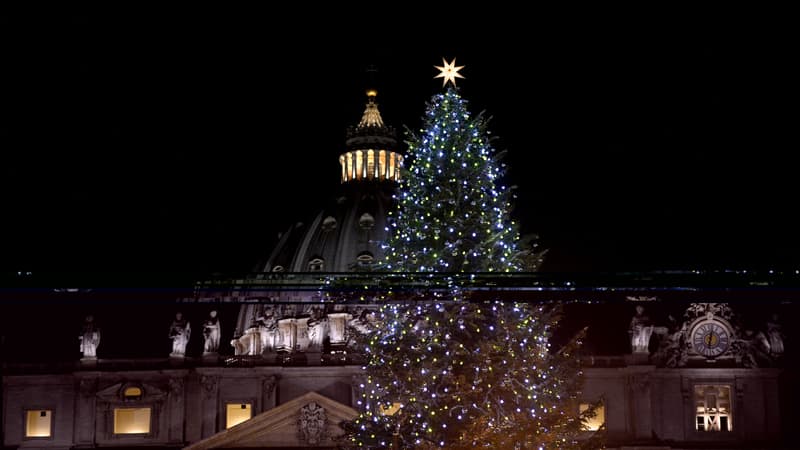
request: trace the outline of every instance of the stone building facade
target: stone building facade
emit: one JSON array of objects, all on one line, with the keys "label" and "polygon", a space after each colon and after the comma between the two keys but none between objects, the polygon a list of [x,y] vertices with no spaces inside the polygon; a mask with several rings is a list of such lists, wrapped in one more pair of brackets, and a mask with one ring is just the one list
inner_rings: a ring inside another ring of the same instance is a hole
[{"label": "stone building facade", "polygon": [[[96,344],[97,354],[77,353],[71,361],[3,361],[2,447],[36,449],[109,448],[335,448],[342,432],[338,424],[357,415],[355,396],[362,369],[348,344],[348,335],[369,319],[366,307],[320,303],[317,292],[299,289],[277,290],[265,298],[251,298],[241,287],[216,293],[207,291],[193,303],[180,305],[195,328],[186,352],[165,350],[161,357],[120,357],[104,336],[113,322],[107,313]],[[625,308],[633,315],[629,327],[603,328],[593,339],[630,340],[630,346],[615,353],[589,352],[585,353],[585,384],[576,410],[594,401],[603,401],[595,422],[587,425],[587,434],[602,425],[610,449],[786,448],[786,426],[795,394],[785,368],[783,333],[776,319],[761,328],[739,325],[741,315],[716,292],[708,293],[715,301],[701,299],[670,306],[671,314],[651,318],[645,314],[653,303],[635,303],[642,298],[628,298]],[[380,246],[393,187],[403,162],[393,130],[383,123],[372,90],[360,125],[349,130],[346,151],[339,159],[343,185],[340,194],[307,224],[297,223],[286,232],[253,278],[292,280],[284,274],[307,272],[355,272],[381,256]],[[198,319],[228,300],[236,303],[236,316],[220,314],[221,339],[211,345]],[[9,335],[4,346],[18,345],[17,337]],[[128,317],[120,312],[114,319],[123,323]],[[202,351],[190,343],[205,340]],[[72,334],[51,338],[73,340]]]}]

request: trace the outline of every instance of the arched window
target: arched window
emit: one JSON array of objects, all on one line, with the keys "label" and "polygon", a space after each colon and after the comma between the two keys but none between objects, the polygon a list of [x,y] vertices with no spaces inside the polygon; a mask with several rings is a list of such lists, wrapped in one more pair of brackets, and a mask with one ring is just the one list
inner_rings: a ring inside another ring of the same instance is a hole
[{"label": "arched window", "polygon": [[363,251],[358,254],[357,258],[357,263],[360,265],[369,265],[373,263],[374,261],[374,257],[371,252],[367,251]]},{"label": "arched window", "polygon": [[309,261],[308,266],[308,270],[311,272],[319,272],[323,271],[324,265],[324,261],[322,258],[318,257],[314,257]]},{"label": "arched window", "polygon": [[328,216],[323,220],[322,225],[322,230],[326,232],[331,231],[336,228],[337,224],[337,222],[335,218],[331,216]]},{"label": "arched window", "polygon": [[122,397],[124,401],[136,401],[142,399],[143,391],[141,387],[136,385],[130,385],[123,388],[122,393]]},{"label": "arched window", "polygon": [[370,229],[374,226],[375,220],[373,216],[368,213],[364,213],[360,216],[359,221],[359,226],[363,229]]}]

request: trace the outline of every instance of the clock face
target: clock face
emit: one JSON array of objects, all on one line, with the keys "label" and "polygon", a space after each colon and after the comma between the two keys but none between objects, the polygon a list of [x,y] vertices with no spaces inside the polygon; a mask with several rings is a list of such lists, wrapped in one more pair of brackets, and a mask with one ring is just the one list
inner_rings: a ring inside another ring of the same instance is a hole
[{"label": "clock face", "polygon": [[716,321],[704,321],[695,326],[692,332],[692,346],[695,352],[708,358],[713,358],[719,356],[728,349],[730,341],[730,336],[726,327]]}]

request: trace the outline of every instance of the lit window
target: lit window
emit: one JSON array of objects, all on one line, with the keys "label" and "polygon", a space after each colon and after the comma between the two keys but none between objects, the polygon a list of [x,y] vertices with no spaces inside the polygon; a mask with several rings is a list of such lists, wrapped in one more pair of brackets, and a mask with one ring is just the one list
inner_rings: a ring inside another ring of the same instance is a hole
[{"label": "lit window", "polygon": [[398,166],[398,170],[397,171],[395,180],[399,182],[401,180],[401,176],[400,172],[399,167],[402,167],[403,163],[403,157],[400,155],[397,156],[398,160],[397,162]]},{"label": "lit window", "polygon": [[272,272],[284,272],[284,267],[281,265],[277,265],[273,267]]},{"label": "lit window", "polygon": [[149,433],[150,427],[151,409],[147,407],[140,408],[114,408],[114,434],[140,434]]},{"label": "lit window", "polygon": [[694,398],[696,407],[695,424],[697,431],[732,431],[732,406],[730,392],[730,386],[722,385],[696,385],[694,388]]},{"label": "lit window", "polygon": [[135,386],[126,387],[123,391],[123,398],[126,400],[137,400],[141,399],[142,393],[142,388]]},{"label": "lit window", "polygon": [[374,151],[372,150],[368,150],[367,153],[367,177],[369,178],[373,178],[375,174],[375,160]]},{"label": "lit window", "polygon": [[[582,428],[583,430],[590,431],[594,431],[599,430],[605,421],[604,408],[604,404],[599,404],[594,410],[595,416],[591,418],[586,419]],[[586,403],[581,403],[579,406],[579,412],[583,413],[590,408],[590,404]]]},{"label": "lit window", "polygon": [[391,179],[395,179],[394,170],[395,172],[395,158],[396,154],[390,151],[389,156],[389,162],[387,174],[387,178]]},{"label": "lit window", "polygon": [[355,154],[355,169],[356,173],[354,178],[357,179],[361,179],[363,176],[363,164],[362,151],[358,150],[354,152]]},{"label": "lit window", "polygon": [[226,405],[226,428],[230,428],[250,419],[252,416],[252,408],[250,403],[230,403]]},{"label": "lit window", "polygon": [[52,415],[52,410],[28,410],[26,413],[26,426],[25,437],[51,437]]},{"label": "lit window", "polygon": [[380,180],[381,179],[385,179],[386,177],[386,151],[382,149],[379,153],[378,167]]}]

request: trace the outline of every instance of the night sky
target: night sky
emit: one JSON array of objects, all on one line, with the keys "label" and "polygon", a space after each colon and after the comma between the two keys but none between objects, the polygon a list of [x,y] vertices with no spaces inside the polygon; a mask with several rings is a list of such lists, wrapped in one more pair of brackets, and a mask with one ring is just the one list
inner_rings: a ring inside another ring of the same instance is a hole
[{"label": "night sky", "polygon": [[3,207],[2,260],[5,270],[69,269],[219,272],[246,271],[268,254],[280,231],[315,214],[339,183],[338,155],[344,150],[345,127],[356,124],[363,110],[366,66],[378,67],[379,103],[384,120],[398,128],[419,128],[426,101],[442,88],[433,66],[453,57],[464,67],[461,91],[474,112],[487,111],[498,150],[508,150],[508,185],[518,185],[515,215],[525,233],[537,232],[550,252],[544,271],[609,271],[689,268],[800,268],[800,221],[797,217],[796,125],[795,52],[786,27],[744,13],[734,18],[694,13],[673,18],[597,21],[587,15],[488,15],[461,22],[444,16],[388,19],[385,13],[339,19],[245,12],[208,11],[103,14],[80,12],[1,17],[0,30],[6,49],[1,62],[5,73],[0,152]]}]

